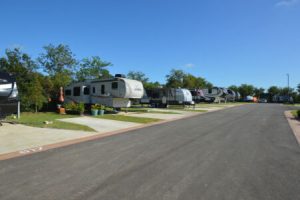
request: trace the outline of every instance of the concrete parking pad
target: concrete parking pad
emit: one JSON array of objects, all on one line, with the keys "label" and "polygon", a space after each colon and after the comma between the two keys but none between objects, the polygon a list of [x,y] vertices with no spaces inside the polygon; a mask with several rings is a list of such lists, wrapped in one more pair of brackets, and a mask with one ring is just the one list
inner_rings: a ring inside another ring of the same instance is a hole
[{"label": "concrete parking pad", "polygon": [[58,119],[61,121],[67,122],[80,124],[88,126],[92,128],[98,132],[102,133],[103,132],[115,131],[116,130],[130,128],[136,126],[140,126],[140,124],[136,123],[120,121],[104,119],[95,118],[91,117],[80,117],[76,118],[72,118]]},{"label": "concrete parking pad", "polygon": [[22,150],[41,146],[55,143],[79,138],[89,136],[97,133],[95,132],[88,132],[80,131],[66,130],[58,129],[42,128],[32,127],[21,125],[15,125],[4,123],[4,125],[0,127],[0,154],[3,154],[15,151],[19,151]]}]

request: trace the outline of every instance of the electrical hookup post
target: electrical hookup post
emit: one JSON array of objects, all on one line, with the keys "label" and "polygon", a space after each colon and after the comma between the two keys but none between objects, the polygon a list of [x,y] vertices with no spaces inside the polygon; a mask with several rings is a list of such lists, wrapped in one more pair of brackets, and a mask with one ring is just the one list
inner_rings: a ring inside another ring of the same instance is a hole
[{"label": "electrical hookup post", "polygon": [[17,119],[20,119],[21,115],[20,117],[20,101],[18,101],[17,108]]}]

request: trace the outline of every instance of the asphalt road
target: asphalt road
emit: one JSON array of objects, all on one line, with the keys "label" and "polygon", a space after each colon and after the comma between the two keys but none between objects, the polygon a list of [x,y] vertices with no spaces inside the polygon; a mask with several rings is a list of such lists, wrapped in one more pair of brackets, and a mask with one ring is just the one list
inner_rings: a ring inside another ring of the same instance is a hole
[{"label": "asphalt road", "polygon": [[145,200],[172,200],[176,199],[189,200],[250,200],[254,199],[269,200],[295,200],[300,199],[300,148],[283,114],[286,107],[279,105],[257,104],[237,107],[165,124],[155,126],[105,138],[9,160],[0,162],[0,199],[23,200],[108,200],[138,199]]}]

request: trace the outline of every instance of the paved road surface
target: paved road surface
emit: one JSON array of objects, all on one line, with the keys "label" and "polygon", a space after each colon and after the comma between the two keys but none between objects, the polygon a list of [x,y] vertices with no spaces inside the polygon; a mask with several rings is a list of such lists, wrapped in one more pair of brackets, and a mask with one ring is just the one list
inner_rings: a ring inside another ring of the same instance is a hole
[{"label": "paved road surface", "polygon": [[172,200],[176,199],[189,200],[250,200],[254,199],[267,200],[295,200],[300,199],[300,149],[283,114],[286,107],[279,105],[258,104],[242,106],[183,120],[134,131],[102,139],[40,153],[25,157],[0,162],[0,199],[25,200],[119,200],[127,199],[156,200]]}]

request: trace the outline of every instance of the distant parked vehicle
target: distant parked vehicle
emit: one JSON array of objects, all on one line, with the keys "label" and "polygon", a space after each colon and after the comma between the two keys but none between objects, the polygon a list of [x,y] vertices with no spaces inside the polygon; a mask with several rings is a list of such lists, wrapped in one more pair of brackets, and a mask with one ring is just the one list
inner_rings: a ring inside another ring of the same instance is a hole
[{"label": "distant parked vehicle", "polygon": [[0,72],[0,119],[4,119],[5,117],[14,113],[17,113],[18,105],[18,91],[16,82],[15,77],[9,74],[4,72]]},{"label": "distant parked vehicle", "polygon": [[267,99],[263,98],[260,98],[258,101],[258,103],[268,103]]},{"label": "distant parked vehicle", "polygon": [[89,80],[82,82],[74,83],[65,88],[65,103],[72,102],[78,102],[76,103],[82,102],[86,104],[100,104],[104,105],[108,107],[116,108],[131,107],[131,100],[137,99],[141,99],[144,95],[144,91],[143,84],[139,81],[128,79],[123,75],[118,74],[113,78],[109,79]]},{"label": "distant parked vehicle", "polygon": [[293,98],[287,95],[274,95],[272,99],[272,102],[277,103],[292,103],[294,102]]},{"label": "distant parked vehicle", "polygon": [[144,96],[141,100],[141,104],[149,104],[153,106],[154,107],[166,107],[169,105],[193,105],[194,103],[192,95],[190,91],[186,89],[164,88],[156,88],[154,89],[146,90],[146,92]]}]

